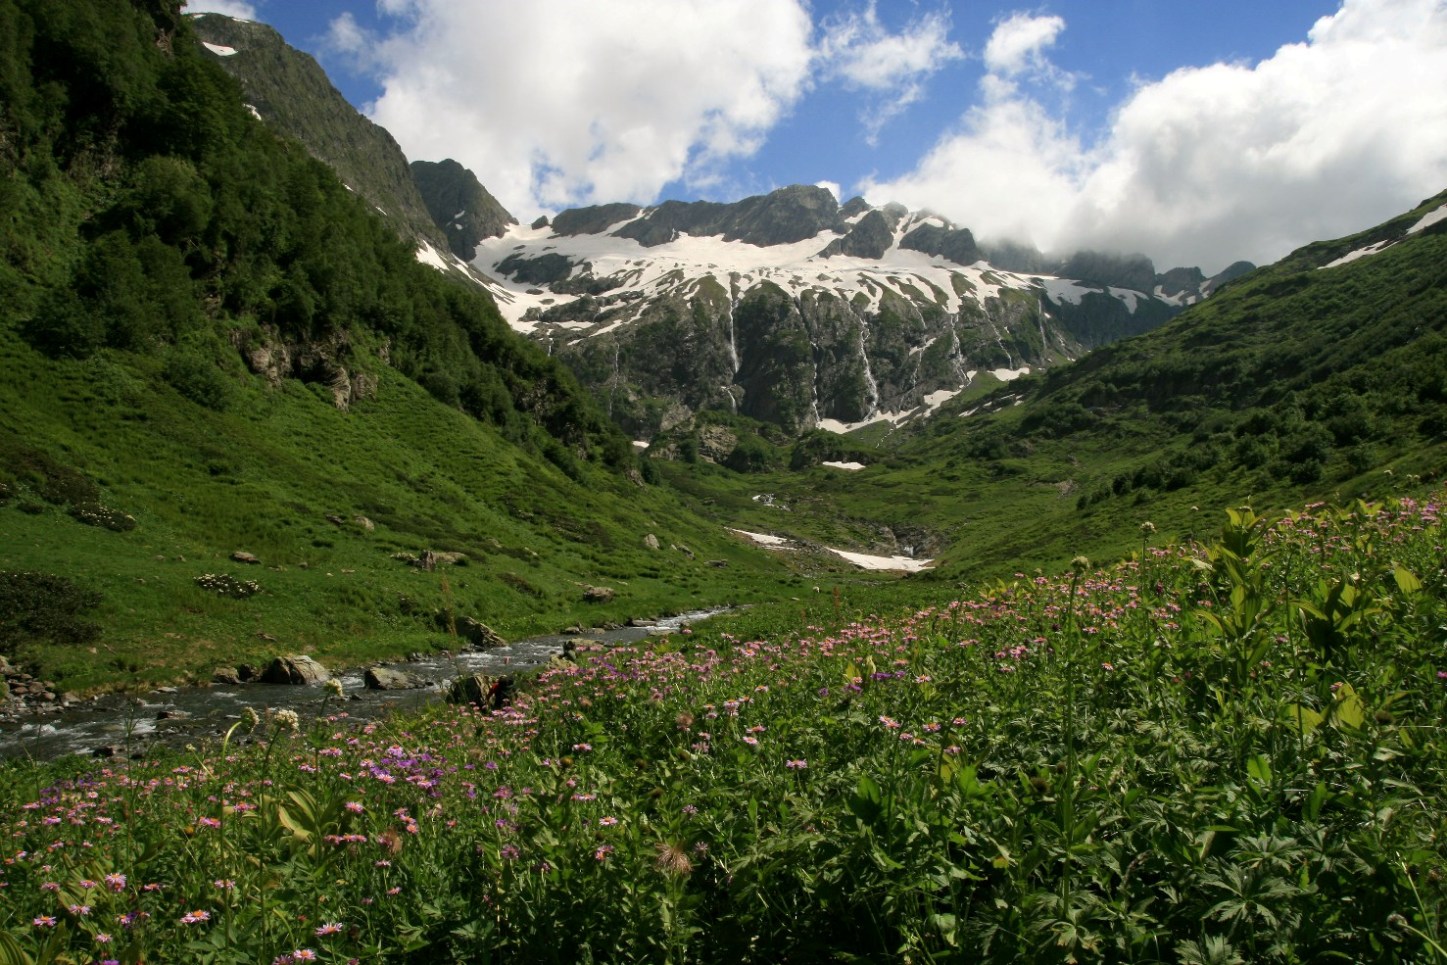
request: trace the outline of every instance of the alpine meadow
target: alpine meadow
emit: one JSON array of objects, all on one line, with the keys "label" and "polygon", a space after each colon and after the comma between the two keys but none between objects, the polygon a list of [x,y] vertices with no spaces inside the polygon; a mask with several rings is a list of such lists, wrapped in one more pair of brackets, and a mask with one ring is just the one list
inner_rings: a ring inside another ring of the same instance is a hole
[{"label": "alpine meadow", "polygon": [[1447,963],[1447,556],[1441,511],[1447,467],[1447,190],[1352,234],[1211,274],[1105,250],[1049,252],[983,235],[937,213],[796,183],[734,200],[589,203],[521,224],[463,163],[411,159],[273,28],[164,0],[0,0],[0,834],[0,965],[360,962]]}]

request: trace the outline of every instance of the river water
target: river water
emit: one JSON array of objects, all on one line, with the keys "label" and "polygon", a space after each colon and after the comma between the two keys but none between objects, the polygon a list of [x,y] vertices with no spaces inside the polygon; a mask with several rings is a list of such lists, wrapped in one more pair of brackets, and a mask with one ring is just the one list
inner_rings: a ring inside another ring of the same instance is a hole
[{"label": "river water", "polygon": [[361,667],[345,671],[336,676],[344,691],[339,699],[321,684],[298,686],[252,683],[230,686],[164,688],[144,694],[110,694],[60,710],[43,710],[0,719],[0,758],[27,757],[43,761],[69,754],[93,755],[99,752],[121,757],[141,755],[156,744],[176,745],[219,738],[244,717],[247,706],[262,714],[269,710],[296,710],[304,723],[323,713],[346,713],[351,720],[374,720],[396,710],[441,700],[453,678],[479,673],[495,676],[538,667],[561,653],[567,641],[620,645],[681,628],[724,611],[694,611],[658,620],[655,625],[591,631],[578,635],[548,635],[516,641],[505,647],[382,665],[410,673],[429,681],[429,687],[391,692],[366,689]]}]

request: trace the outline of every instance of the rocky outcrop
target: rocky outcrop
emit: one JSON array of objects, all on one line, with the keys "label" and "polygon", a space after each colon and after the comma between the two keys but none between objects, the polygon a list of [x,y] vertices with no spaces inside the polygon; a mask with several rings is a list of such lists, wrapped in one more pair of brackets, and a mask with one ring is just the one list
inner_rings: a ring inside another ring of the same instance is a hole
[{"label": "rocky outcrop", "polygon": [[[750,197],[735,203],[669,201],[655,207],[614,233],[619,237],[635,239],[645,248],[669,243],[684,233],[696,236],[722,235],[725,241],[739,241],[758,246],[788,244],[810,238],[827,229],[845,230],[837,202],[827,189],[812,186],[794,185],[763,195]],[[554,220],[555,231],[559,220],[563,215]]]},{"label": "rocky outcrop", "polygon": [[902,249],[919,251],[931,255],[937,255],[963,266],[971,265],[985,257],[976,243],[973,234],[967,229],[954,229],[928,222],[916,227],[901,238],[899,245]]},{"label": "rocky outcrop", "polygon": [[334,406],[346,412],[354,402],[375,397],[378,383],[375,375],[357,370],[347,333],[343,329],[322,342],[285,342],[274,332],[263,331],[260,337],[253,337],[240,347],[242,358],[253,373],[264,377],[273,388],[278,387],[285,379],[292,378],[325,385],[331,393]]},{"label": "rocky outcrop", "polygon": [[331,678],[330,672],[321,664],[308,655],[287,655],[275,658],[263,672],[260,678],[261,682],[270,684],[303,685],[321,683]]},{"label": "rocky outcrop", "polygon": [[599,234],[604,232],[615,224],[635,218],[642,210],[638,205],[625,203],[613,203],[563,211],[552,219],[552,229],[555,234],[566,236],[585,234]]},{"label": "rocky outcrop", "polygon": [[517,224],[517,220],[486,190],[471,171],[451,158],[439,162],[413,161],[410,166],[413,179],[433,221],[445,233],[450,250],[465,261],[471,261],[481,240],[502,235],[509,225]]},{"label": "rocky outcrop", "polygon": [[894,238],[891,224],[883,213],[876,210],[864,215],[849,231],[844,237],[834,240],[821,251],[821,256],[827,258],[840,255],[871,259],[881,259],[893,244]]}]

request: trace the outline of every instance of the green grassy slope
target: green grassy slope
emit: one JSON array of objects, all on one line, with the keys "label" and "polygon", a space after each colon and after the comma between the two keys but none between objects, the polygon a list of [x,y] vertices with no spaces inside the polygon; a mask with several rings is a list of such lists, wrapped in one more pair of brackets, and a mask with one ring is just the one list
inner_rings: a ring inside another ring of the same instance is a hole
[{"label": "green grassy slope", "polygon": [[[104,602],[85,617],[105,627],[101,639],[82,645],[39,639],[22,642],[15,653],[73,689],[135,678],[155,681],[297,649],[331,662],[350,662],[455,644],[435,617],[440,611],[480,619],[506,635],[774,596],[789,584],[778,560],[699,520],[666,491],[600,472],[581,486],[550,463],[510,445],[495,429],[439,404],[402,376],[385,372],[377,398],[342,414],[315,388],[292,380],[273,390],[250,378],[235,386],[239,401],[222,414],[197,405],[146,372],[144,360],[108,353],[81,362],[48,360],[9,336],[0,341],[0,361],[13,377],[0,386],[0,443],[6,499],[0,502],[0,570],[54,573],[101,592]],[[247,599],[223,598],[195,584],[207,572],[257,581],[262,593]],[[466,561],[427,572],[394,557],[426,551],[463,553]],[[83,523],[77,510],[97,507],[135,519],[133,530]],[[611,603],[584,603],[583,590],[592,584],[617,591]],[[234,550],[254,554],[260,565],[231,561]],[[651,532],[661,548],[644,546]]]}]

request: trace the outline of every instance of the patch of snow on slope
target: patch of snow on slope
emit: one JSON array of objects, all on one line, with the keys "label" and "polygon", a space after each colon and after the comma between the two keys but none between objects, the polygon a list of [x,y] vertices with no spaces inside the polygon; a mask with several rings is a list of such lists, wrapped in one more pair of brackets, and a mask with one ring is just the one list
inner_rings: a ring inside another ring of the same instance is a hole
[{"label": "patch of snow on slope", "polygon": [[422,241],[415,254],[418,261],[433,267],[439,271],[446,272],[450,267],[443,257],[427,242]]},{"label": "patch of snow on slope", "polygon": [[1028,375],[1031,371],[1030,367],[1026,366],[1019,369],[1000,368],[989,370],[991,375],[1003,382],[1010,382],[1024,375]]},{"label": "patch of snow on slope", "polygon": [[856,553],[825,547],[831,552],[865,570],[919,572],[930,567],[934,560],[921,560],[903,556],[887,557]]},{"label": "patch of snow on slope", "polygon": [[[256,107],[250,104],[246,104],[244,105],[255,119],[259,120],[263,119]],[[344,185],[349,191],[352,190],[349,186]]]},{"label": "patch of snow on slope", "polygon": [[1421,218],[1421,219],[1407,230],[1408,235],[1419,233],[1432,225],[1447,219],[1447,204],[1444,204]]},{"label": "patch of snow on slope", "polygon": [[857,462],[829,461],[825,461],[820,464],[825,467],[833,468],[845,471],[858,471],[866,468],[865,464]]},{"label": "patch of snow on slope", "polygon": [[216,55],[224,57],[232,56],[238,53],[236,49],[229,46],[213,44],[208,42],[202,42],[204,47]]},{"label": "patch of snow on slope", "polygon": [[1397,239],[1388,239],[1350,252],[1320,267],[1320,269],[1326,269],[1341,266],[1378,253],[1396,244]]},{"label": "patch of snow on slope", "polygon": [[745,537],[760,545],[771,547],[785,547],[790,541],[785,538],[772,535],[755,533],[734,528],[729,528],[729,531]]},{"label": "patch of snow on slope", "polygon": [[1066,303],[1079,306],[1082,302],[1084,295],[1094,292],[1099,292],[1097,288],[1085,287],[1074,281],[1060,278],[1047,277],[1042,279],[1048,297],[1053,301],[1059,303]]},{"label": "patch of snow on slope", "polygon": [[[925,395],[923,401],[926,408],[926,414],[932,413],[946,402],[958,395],[961,390],[939,390]],[[973,373],[969,373],[969,378],[973,379]]]}]

